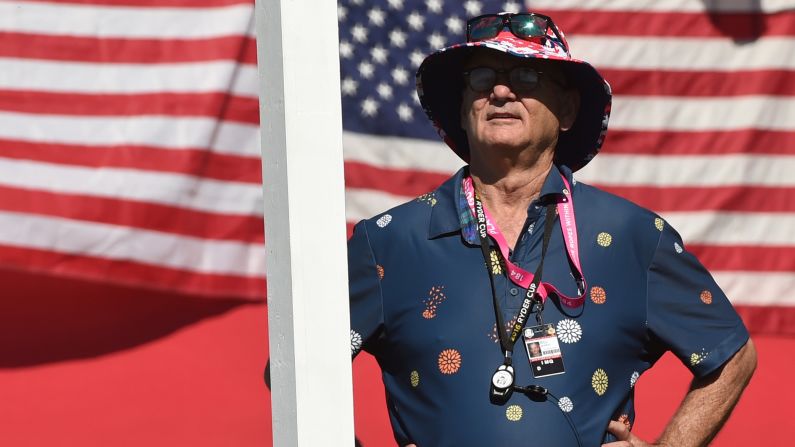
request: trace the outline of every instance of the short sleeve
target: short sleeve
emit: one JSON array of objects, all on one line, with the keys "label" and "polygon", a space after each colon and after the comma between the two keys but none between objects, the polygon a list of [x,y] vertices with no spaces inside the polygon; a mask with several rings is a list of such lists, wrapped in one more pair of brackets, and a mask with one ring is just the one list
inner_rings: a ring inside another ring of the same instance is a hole
[{"label": "short sleeve", "polygon": [[663,343],[662,350],[670,350],[687,366],[696,377],[702,377],[716,370],[728,360],[747,342],[749,335],[742,321],[723,292],[703,265],[691,254],[685,250],[679,234],[666,223],[661,233],[658,245],[649,267],[647,279],[647,325],[657,343]]},{"label": "short sleeve", "polygon": [[361,221],[354,228],[354,232],[348,243],[348,265],[350,304],[351,338],[351,353],[353,358],[363,349],[370,352],[383,331],[383,311],[379,269],[377,265],[370,245],[365,222]]}]

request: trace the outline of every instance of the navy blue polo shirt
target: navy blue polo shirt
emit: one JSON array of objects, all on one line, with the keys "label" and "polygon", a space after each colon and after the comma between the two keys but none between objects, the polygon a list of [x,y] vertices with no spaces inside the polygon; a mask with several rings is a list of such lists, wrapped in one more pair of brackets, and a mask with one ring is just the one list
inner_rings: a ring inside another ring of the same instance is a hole
[{"label": "navy blue polo shirt", "polygon": [[[544,322],[555,325],[566,373],[534,379],[523,344],[517,343],[513,353],[517,385],[536,384],[547,388],[555,398],[533,399],[517,392],[502,406],[489,403],[489,387],[492,375],[502,361],[487,270],[494,269],[496,293],[507,325],[516,316],[526,292],[507,279],[498,255],[487,268],[462,190],[465,167],[436,190],[357,225],[348,246],[350,284],[351,344],[353,355],[364,349],[378,359],[387,395],[387,406],[396,439],[401,445],[412,441],[420,447],[517,445],[577,446],[572,423],[585,447],[603,443],[608,422],[615,418],[631,425],[634,420],[633,398],[636,379],[667,351],[673,352],[698,378],[711,373],[728,360],[748,340],[748,332],[727,299],[705,268],[687,251],[678,233],[659,216],[619,197],[572,180],[572,173],[565,167],[552,168],[539,197],[529,206],[527,221],[511,255],[512,262],[533,273],[540,259],[547,200],[556,200],[565,186],[558,171],[568,178],[572,188],[582,267],[587,284],[585,304],[575,310],[561,305],[555,297],[548,298],[543,315]],[[543,279],[570,296],[576,296],[577,288],[567,258],[559,224],[555,224],[545,261]]]}]

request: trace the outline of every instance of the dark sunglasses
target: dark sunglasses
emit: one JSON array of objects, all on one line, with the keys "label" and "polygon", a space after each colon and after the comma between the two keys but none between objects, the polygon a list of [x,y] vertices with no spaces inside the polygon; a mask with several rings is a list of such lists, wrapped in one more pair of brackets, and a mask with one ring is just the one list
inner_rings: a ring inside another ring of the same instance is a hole
[{"label": "dark sunglasses", "polygon": [[486,14],[467,20],[467,41],[472,42],[490,39],[496,37],[500,31],[507,27],[515,36],[525,40],[535,40],[548,37],[546,31],[551,30],[559,42],[568,53],[569,49],[567,43],[550,17],[534,13],[510,13],[506,14]]},{"label": "dark sunglasses", "polygon": [[518,93],[528,93],[534,90],[538,85],[543,72],[530,67],[518,66],[507,70],[500,70],[490,67],[476,67],[464,72],[463,74],[468,86],[474,91],[480,93],[490,91],[496,83],[498,74],[507,73],[511,89]]}]

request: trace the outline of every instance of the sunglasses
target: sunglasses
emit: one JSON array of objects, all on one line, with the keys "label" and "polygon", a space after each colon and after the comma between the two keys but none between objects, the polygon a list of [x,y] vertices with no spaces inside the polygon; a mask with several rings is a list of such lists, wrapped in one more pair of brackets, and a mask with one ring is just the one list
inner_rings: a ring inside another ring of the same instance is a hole
[{"label": "sunglasses", "polygon": [[[494,87],[497,82],[498,74],[502,74],[507,73],[510,84],[512,90],[518,93],[528,93],[534,90],[538,85],[543,72],[530,67],[519,66],[505,70],[497,69],[490,67],[476,67],[462,73],[469,87],[474,91],[480,93],[489,91]],[[566,86],[552,78],[548,78],[564,87]]]},{"label": "sunglasses", "polygon": [[489,14],[478,16],[467,21],[467,42],[475,42],[494,38],[506,27],[516,36],[525,40],[535,40],[548,37],[546,32],[550,29],[558,41],[568,53],[568,45],[559,30],[550,17],[534,13],[508,13],[506,14]]}]

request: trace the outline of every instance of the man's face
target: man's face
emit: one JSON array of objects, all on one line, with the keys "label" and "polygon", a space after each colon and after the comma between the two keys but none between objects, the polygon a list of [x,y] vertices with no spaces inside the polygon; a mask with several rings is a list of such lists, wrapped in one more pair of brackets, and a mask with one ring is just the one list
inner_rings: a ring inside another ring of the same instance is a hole
[{"label": "man's face", "polygon": [[[486,156],[499,150],[521,151],[529,147],[535,147],[541,149],[554,148],[559,132],[570,127],[576,117],[579,101],[576,91],[564,88],[565,79],[560,69],[554,65],[532,59],[524,60],[491,51],[483,51],[475,54],[465,66],[465,72],[477,67],[490,67],[504,72],[498,74],[495,85],[487,91],[475,92],[467,84],[463,90],[461,113],[461,125],[467,135],[473,157]],[[512,87],[507,71],[518,66],[529,66],[542,72],[537,86],[531,91],[516,90]]]}]

